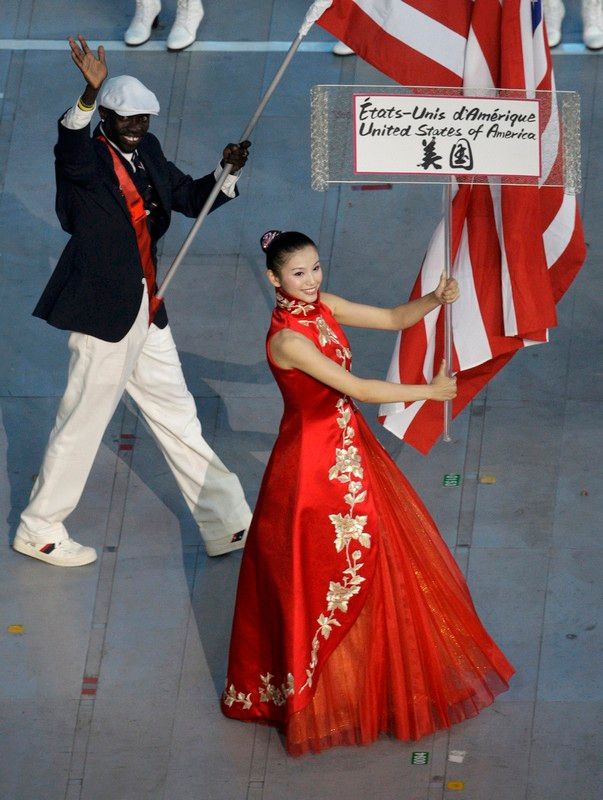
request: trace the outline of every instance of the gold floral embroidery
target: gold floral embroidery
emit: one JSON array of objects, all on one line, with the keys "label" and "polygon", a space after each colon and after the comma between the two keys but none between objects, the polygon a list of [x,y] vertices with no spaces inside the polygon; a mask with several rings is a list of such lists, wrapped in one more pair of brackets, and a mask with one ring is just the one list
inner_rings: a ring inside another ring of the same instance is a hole
[{"label": "gold floral embroidery", "polygon": [[[318,661],[318,653],[322,639],[328,639],[333,627],[340,627],[341,623],[336,617],[336,612],[348,613],[350,599],[359,593],[365,578],[359,574],[362,567],[362,551],[357,547],[371,548],[371,536],[365,529],[368,519],[366,515],[354,514],[355,506],[367,499],[367,491],[362,487],[363,470],[359,450],[352,444],[355,433],[354,428],[349,424],[351,417],[350,401],[344,396],[337,401],[338,417],[337,422],[342,431],[342,448],[336,448],[336,462],[329,472],[329,480],[336,480],[348,486],[344,499],[348,509],[347,513],[330,514],[329,518],[335,530],[334,546],[338,553],[345,551],[347,565],[340,582],[330,581],[326,597],[327,605],[327,614],[323,613],[317,618],[318,627],[313,638],[310,661],[306,671],[307,679],[301,690],[312,686],[313,678]],[[357,543],[352,550],[352,542]]]},{"label": "gold floral embroidery", "polygon": [[276,294],[276,301],[278,306],[296,316],[302,315],[306,315],[311,311],[315,310],[316,306],[293,299],[287,299],[277,291]]},{"label": "gold floral embroidery", "polygon": [[[271,683],[273,676],[269,671],[266,675],[260,675],[263,686],[258,687],[259,699],[260,702],[273,702],[277,707],[285,704],[288,697],[295,693],[295,688],[294,677],[290,672],[287,676],[287,681],[282,683],[279,688]],[[247,694],[236,690],[233,684],[223,691],[222,699],[226,706],[231,707],[236,703],[240,703],[244,710],[249,710],[253,706],[252,693]]]},{"label": "gold floral embroidery", "polygon": [[322,316],[318,316],[315,320],[300,320],[300,324],[305,326],[316,325],[318,332],[318,340],[321,347],[325,347],[329,343],[337,344],[336,355],[342,365],[347,369],[351,360],[351,351],[346,347],[342,345],[337,336]]},{"label": "gold floral embroidery", "polygon": [[294,677],[290,672],[287,676],[287,682],[278,687],[272,685],[271,681],[274,676],[268,672],[265,676],[263,675],[260,676],[263,685],[258,688],[261,702],[272,702],[278,706],[284,705],[288,697],[295,693]]},{"label": "gold floral embroidery", "polygon": [[[331,514],[329,518],[335,530],[335,548],[338,553],[345,551],[347,565],[340,582],[330,581],[326,596],[327,614],[321,613],[317,620],[318,628],[313,638],[310,662],[306,672],[307,679],[300,691],[312,686],[314,672],[318,663],[318,653],[321,639],[328,639],[334,627],[341,627],[341,623],[336,617],[336,612],[348,613],[350,599],[360,592],[361,584],[366,580],[359,573],[363,566],[361,549],[351,549],[352,542],[356,541],[360,547],[371,548],[371,535],[364,530],[368,520],[366,515],[354,515],[354,506],[366,500],[367,492],[362,485],[363,471],[360,453],[352,443],[355,433],[354,428],[350,425],[351,413],[350,401],[344,396],[337,401],[338,416],[337,422],[342,431],[342,448],[336,448],[335,463],[329,471],[328,478],[348,485],[344,500],[348,508],[347,513]],[[318,316],[314,319],[298,321],[305,326],[316,325],[319,344],[322,348],[331,343],[336,344],[336,356],[344,368],[348,369],[351,362],[351,351],[340,340],[322,316]],[[278,687],[272,684],[273,674],[259,675],[262,683],[258,688],[260,702],[272,702],[278,706],[284,705],[289,697],[295,693],[294,675],[288,673],[287,680]],[[277,305],[296,316],[307,314],[316,309],[314,305],[286,298],[277,291],[276,296]],[[224,702],[229,708],[235,703],[241,703],[245,711],[252,707],[251,693],[237,692],[232,684],[223,695]]]},{"label": "gold floral embroidery", "polygon": [[[342,365],[348,370],[351,360],[351,351],[339,341],[338,337],[322,316],[318,315],[315,319],[303,320],[299,320],[300,324],[306,326],[315,325],[318,332],[318,340],[321,347],[325,347],[328,343],[332,343],[338,346],[336,350],[336,355]],[[307,316],[309,312],[315,311],[317,307],[313,304],[294,299],[285,298],[278,290],[276,293],[276,302],[278,307],[290,312],[293,316],[298,316],[302,315]]]},{"label": "gold floral embroidery", "polygon": [[321,315],[316,318],[317,319],[300,321],[300,324],[307,326],[316,325],[318,332],[318,337],[319,343],[322,347],[326,346],[330,341],[339,345],[339,341],[336,335]]},{"label": "gold floral embroidery", "polygon": [[246,695],[242,692],[237,692],[233,684],[231,684],[229,688],[224,690],[223,695],[223,700],[226,706],[232,707],[234,703],[240,703],[243,707],[244,711],[250,709],[252,705],[251,692]]}]

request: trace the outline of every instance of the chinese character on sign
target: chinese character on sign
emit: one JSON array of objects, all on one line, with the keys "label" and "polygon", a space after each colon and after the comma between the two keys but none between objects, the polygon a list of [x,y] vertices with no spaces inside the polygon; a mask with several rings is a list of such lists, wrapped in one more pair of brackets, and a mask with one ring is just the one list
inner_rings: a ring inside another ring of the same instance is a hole
[{"label": "chinese character on sign", "polygon": [[473,167],[473,156],[470,145],[467,139],[461,139],[453,145],[450,155],[450,167],[454,169],[460,169],[471,170]]},{"label": "chinese character on sign", "polygon": [[435,153],[435,138],[433,138],[429,143],[426,139],[422,140],[423,150],[423,159],[421,163],[417,165],[425,170],[432,166],[436,169],[442,169],[442,165],[438,163],[443,158]]}]

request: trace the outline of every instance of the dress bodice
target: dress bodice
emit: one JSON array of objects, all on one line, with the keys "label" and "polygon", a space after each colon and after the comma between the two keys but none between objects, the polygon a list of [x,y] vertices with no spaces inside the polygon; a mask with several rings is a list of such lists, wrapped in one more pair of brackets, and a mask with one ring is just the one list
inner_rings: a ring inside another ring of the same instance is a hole
[{"label": "dress bodice", "polygon": [[349,370],[351,366],[352,357],[347,337],[326,305],[320,301],[320,294],[315,302],[307,303],[294,298],[279,289],[276,293],[276,303],[266,341],[266,348],[268,363],[283,396],[285,404],[285,413],[292,412],[322,416],[322,412],[332,414],[333,404],[342,396],[340,392],[327,386],[297,368],[285,369],[278,366],[271,357],[270,348],[270,340],[275,334],[284,329],[289,329],[301,334],[312,341],[322,354]]}]

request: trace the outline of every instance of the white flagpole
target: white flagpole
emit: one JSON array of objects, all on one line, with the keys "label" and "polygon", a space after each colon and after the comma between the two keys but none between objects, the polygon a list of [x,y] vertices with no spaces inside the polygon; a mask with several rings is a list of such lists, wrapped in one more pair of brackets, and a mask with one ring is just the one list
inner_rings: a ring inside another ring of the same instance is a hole
[{"label": "white flagpole", "polygon": [[[307,13],[296,37],[292,43],[283,61],[239,140],[241,142],[247,140],[255,127],[264,109],[281,80],[284,73],[303,39],[316,21],[332,4],[333,0],[315,0]],[[155,298],[157,302],[161,301],[169,284],[188,251],[194,238],[205,220],[227,177],[232,172],[232,164],[226,164],[195,222],[172,263],[159,287]]]},{"label": "white flagpole", "polygon": [[[446,279],[450,278],[452,262],[452,233],[451,229],[452,213],[452,178],[449,178],[444,189],[444,241],[445,255],[444,262]],[[452,373],[452,305],[447,302],[444,306],[445,321],[444,356],[446,368],[446,374],[450,377]],[[444,402],[444,426],[443,441],[452,442],[451,432],[452,410],[452,401],[448,400]]]}]

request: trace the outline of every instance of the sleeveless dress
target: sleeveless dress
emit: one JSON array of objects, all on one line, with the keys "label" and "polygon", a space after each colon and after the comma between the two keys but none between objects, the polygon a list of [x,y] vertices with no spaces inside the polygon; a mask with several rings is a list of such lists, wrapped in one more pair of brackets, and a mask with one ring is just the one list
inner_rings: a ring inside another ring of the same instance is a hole
[{"label": "sleeveless dress", "polygon": [[423,503],[369,428],[351,399],[297,369],[281,369],[270,359],[269,339],[284,327],[308,337],[323,354],[348,370],[352,361],[348,340],[327,306],[320,302],[304,303],[279,291],[267,339],[267,358],[285,403],[278,437],[265,472],[241,564],[226,683],[221,703],[224,714],[235,719],[273,724],[282,731],[289,754],[299,755],[343,744],[368,744],[384,732],[402,740],[414,740],[477,714],[507,687],[514,669],[485,630],[478,617],[463,576]]}]

